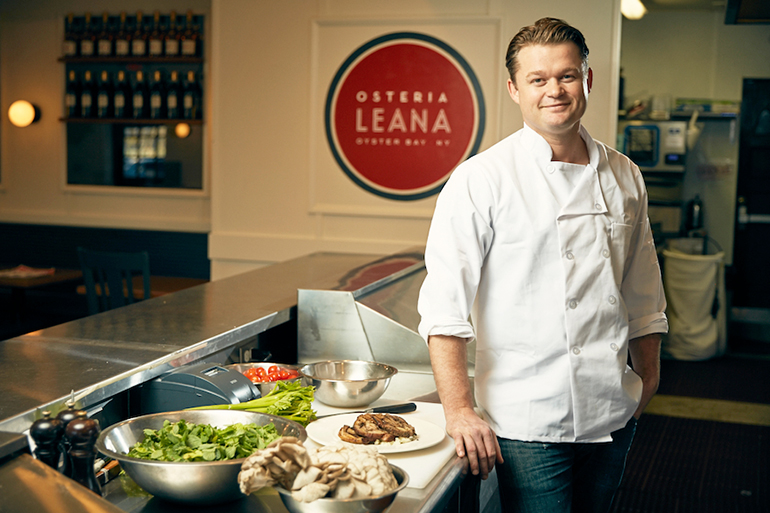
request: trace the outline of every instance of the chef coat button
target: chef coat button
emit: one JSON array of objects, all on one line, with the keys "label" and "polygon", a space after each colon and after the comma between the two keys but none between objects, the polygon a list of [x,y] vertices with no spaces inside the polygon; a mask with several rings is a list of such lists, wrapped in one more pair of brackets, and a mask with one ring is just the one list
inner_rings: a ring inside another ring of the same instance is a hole
[{"label": "chef coat button", "polygon": [[610,348],[614,351],[618,351],[619,349],[618,345],[614,343],[613,342],[610,346]]},{"label": "chef coat button", "polygon": [[573,299],[569,302],[569,306],[571,309],[575,309],[577,307],[578,303],[578,301]]},{"label": "chef coat button", "polygon": [[610,251],[608,249],[604,249],[602,252],[602,254],[605,258],[609,258],[610,256]]},{"label": "chef coat button", "polygon": [[615,296],[614,295],[610,295],[608,299],[608,302],[611,304],[615,304],[617,300]]},{"label": "chef coat button", "polygon": [[597,202],[594,206],[596,210],[602,210],[602,206],[601,204]]},{"label": "chef coat button", "polygon": [[555,171],[555,167],[551,165],[550,164],[547,168],[547,170],[549,173],[553,173]]},{"label": "chef coat button", "polygon": [[571,251],[567,251],[565,255],[568,260],[573,260],[574,258],[574,256],[572,252]]},{"label": "chef coat button", "polygon": [[574,355],[579,355],[581,351],[578,347],[574,347],[573,346],[572,351]]}]

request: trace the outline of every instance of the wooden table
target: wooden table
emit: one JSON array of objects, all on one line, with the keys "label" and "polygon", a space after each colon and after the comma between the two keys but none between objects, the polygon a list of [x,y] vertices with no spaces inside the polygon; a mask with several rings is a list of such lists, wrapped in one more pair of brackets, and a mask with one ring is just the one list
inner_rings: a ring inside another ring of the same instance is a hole
[{"label": "wooden table", "polygon": [[[208,280],[195,278],[159,276],[151,275],[150,280],[150,297],[158,297],[208,282]],[[143,281],[142,276],[134,276],[132,282],[134,297],[141,300],[144,296]],[[86,289],[84,284],[77,287],[77,292],[82,295],[86,295]],[[96,286],[97,294],[101,293],[98,283]]]},{"label": "wooden table", "polygon": [[0,276],[0,287],[6,287],[14,290],[21,290],[22,292],[27,289],[35,288],[68,281],[74,281],[82,278],[82,273],[80,270],[68,269],[55,269],[54,273],[41,276],[31,277],[4,277]]}]

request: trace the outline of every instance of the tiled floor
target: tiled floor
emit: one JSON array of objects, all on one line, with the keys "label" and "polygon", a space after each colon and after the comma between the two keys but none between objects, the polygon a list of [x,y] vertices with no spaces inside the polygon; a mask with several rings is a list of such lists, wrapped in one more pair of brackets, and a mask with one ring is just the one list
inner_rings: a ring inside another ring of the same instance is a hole
[{"label": "tiled floor", "polygon": [[732,354],[702,362],[684,362],[664,360],[661,367],[661,386],[658,394],[639,422],[636,437],[629,455],[626,473],[613,506],[613,513],[695,513],[770,512],[770,358],[765,354],[766,348],[760,346],[755,353]]}]

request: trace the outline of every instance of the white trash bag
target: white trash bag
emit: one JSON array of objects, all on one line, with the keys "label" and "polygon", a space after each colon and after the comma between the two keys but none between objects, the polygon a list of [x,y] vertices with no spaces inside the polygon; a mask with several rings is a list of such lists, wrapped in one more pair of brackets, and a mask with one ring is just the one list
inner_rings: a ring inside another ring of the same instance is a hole
[{"label": "white trash bag", "polygon": [[724,284],[724,252],[720,251],[713,255],[693,254],[702,252],[704,239],[673,239],[663,251],[663,275],[664,287],[668,305],[667,310],[669,325],[669,333],[663,338],[662,356],[682,360],[703,360],[723,355],[727,345],[726,320],[726,296]]}]

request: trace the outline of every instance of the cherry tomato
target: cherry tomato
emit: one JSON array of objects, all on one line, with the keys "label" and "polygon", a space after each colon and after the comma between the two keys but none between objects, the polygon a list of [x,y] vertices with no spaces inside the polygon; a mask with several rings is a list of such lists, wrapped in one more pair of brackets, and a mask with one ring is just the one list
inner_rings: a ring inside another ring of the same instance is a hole
[{"label": "cherry tomato", "polygon": [[273,374],[280,371],[281,369],[281,368],[275,365],[273,365],[268,368],[268,374]]},{"label": "cherry tomato", "polygon": [[281,369],[278,373],[279,379],[284,380],[289,378],[290,376],[290,374],[288,370],[286,369]]}]

